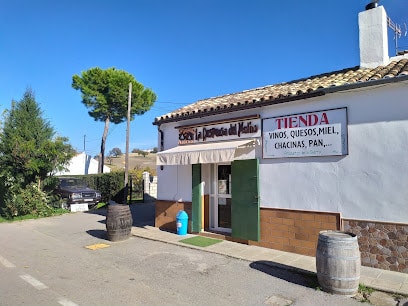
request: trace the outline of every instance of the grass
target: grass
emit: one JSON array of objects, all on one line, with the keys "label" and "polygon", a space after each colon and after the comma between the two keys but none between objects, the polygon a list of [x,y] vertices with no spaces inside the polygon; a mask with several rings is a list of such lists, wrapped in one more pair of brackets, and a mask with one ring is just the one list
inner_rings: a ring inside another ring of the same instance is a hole
[{"label": "grass", "polygon": [[98,203],[95,207],[91,208],[93,209],[98,209],[103,207],[107,205],[107,203],[103,202]]},{"label": "grass", "polygon": [[199,236],[194,236],[196,237],[192,237],[180,240],[179,242],[180,242],[191,245],[201,247],[205,247],[221,242],[222,240],[210,238]]},{"label": "grass", "polygon": [[369,297],[374,291],[374,289],[366,286],[362,284],[359,284],[358,291],[357,295],[353,298],[355,299],[362,303],[369,303]]},{"label": "grass", "polygon": [[[45,217],[41,216],[40,216],[29,214],[26,215],[13,217],[12,219],[8,219],[0,216],[0,223],[9,222],[19,221],[26,220],[43,218]],[[54,210],[51,216],[55,216],[64,214],[68,212],[70,212],[66,210],[61,208],[57,208],[59,209],[54,209]]]},{"label": "grass", "polygon": [[359,284],[358,292],[364,294],[364,293],[366,294],[370,294],[375,290],[362,284]]}]

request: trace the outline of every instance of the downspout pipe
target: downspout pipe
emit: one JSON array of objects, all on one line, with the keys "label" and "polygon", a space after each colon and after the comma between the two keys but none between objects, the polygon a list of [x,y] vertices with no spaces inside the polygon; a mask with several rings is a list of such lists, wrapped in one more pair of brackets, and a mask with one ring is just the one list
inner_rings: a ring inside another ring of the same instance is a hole
[{"label": "downspout pipe", "polygon": [[[164,132],[160,129],[160,125],[156,126],[158,127],[158,132],[160,136],[159,135],[160,139],[160,143],[159,152],[163,151],[164,149]],[[160,167],[160,170],[163,170],[164,168],[164,167],[162,164]]]}]

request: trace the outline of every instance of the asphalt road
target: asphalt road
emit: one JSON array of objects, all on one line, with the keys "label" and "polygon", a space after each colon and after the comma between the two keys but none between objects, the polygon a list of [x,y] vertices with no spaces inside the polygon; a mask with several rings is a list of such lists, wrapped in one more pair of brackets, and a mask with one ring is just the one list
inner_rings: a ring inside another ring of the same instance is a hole
[{"label": "asphalt road", "polygon": [[[0,224],[0,305],[63,305],[67,306],[82,305],[343,305],[362,305],[354,299],[329,294],[316,290],[315,279],[286,271],[202,251],[135,237],[119,242],[109,242],[106,238],[104,210],[97,213],[72,213],[56,217]],[[151,225],[154,207],[147,204],[143,204],[132,211],[135,226]],[[92,250],[85,247],[104,243],[108,247]]]}]

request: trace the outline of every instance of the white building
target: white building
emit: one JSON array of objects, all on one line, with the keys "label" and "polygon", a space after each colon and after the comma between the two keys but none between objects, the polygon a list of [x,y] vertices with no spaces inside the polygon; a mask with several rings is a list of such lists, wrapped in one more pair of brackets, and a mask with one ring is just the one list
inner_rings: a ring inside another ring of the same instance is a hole
[{"label": "white building", "polygon": [[[59,176],[64,175],[77,175],[98,174],[98,166],[99,162],[95,159],[88,155],[84,152],[83,152],[74,156],[71,160],[68,166],[66,171],[57,172],[55,175]],[[111,171],[110,168],[104,165],[104,173],[108,173]]]},{"label": "white building", "polygon": [[331,229],[351,231],[358,235],[363,265],[408,273],[408,69],[408,54],[392,58],[388,57],[387,16],[384,8],[380,6],[359,13],[360,45],[360,66],[309,77],[291,82],[262,87],[199,101],[157,118],[154,123],[159,128],[158,179],[158,191],[156,205],[156,226],[175,230],[176,213],[182,208],[189,213],[189,231],[202,234],[221,233],[232,240],[296,253],[315,256],[319,231]]}]

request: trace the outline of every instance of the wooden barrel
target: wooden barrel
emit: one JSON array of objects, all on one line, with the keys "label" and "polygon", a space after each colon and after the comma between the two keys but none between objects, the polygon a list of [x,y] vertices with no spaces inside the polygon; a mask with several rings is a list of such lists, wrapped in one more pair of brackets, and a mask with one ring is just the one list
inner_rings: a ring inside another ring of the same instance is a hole
[{"label": "wooden barrel", "polygon": [[319,235],[316,254],[316,267],[318,282],[324,291],[337,294],[349,296],[354,296],[358,291],[360,275],[361,260],[358,242],[355,234],[337,231],[321,231]]},{"label": "wooden barrel", "polygon": [[130,205],[124,204],[111,204],[107,206],[106,225],[108,240],[113,241],[118,241],[127,239],[130,235],[131,230],[133,222],[133,220],[129,206]]}]

